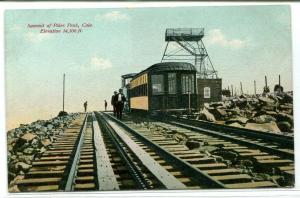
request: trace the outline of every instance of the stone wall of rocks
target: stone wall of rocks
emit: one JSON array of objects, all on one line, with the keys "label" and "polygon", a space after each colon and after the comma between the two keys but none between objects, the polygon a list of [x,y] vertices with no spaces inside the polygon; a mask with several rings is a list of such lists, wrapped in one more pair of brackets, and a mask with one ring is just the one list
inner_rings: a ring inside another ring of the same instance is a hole
[{"label": "stone wall of rocks", "polygon": [[288,92],[284,93],[282,92],[280,93],[276,93],[265,95],[242,95],[238,97],[225,98],[222,102],[206,103],[203,108],[197,116],[196,119],[209,121],[212,122],[223,123],[230,126],[239,127],[269,132],[281,133],[285,133],[292,134],[294,130],[293,107],[293,92]]},{"label": "stone wall of rocks", "polygon": [[52,144],[56,140],[57,136],[64,132],[64,128],[68,127],[72,120],[73,120],[79,116],[78,112],[64,116],[58,117],[48,120],[39,120],[34,122],[30,124],[21,124],[19,128],[13,129],[7,132],[7,145],[8,173],[8,178],[9,186],[14,186],[14,181],[24,177],[24,173],[26,173],[31,167],[32,162],[35,158],[39,158]]}]

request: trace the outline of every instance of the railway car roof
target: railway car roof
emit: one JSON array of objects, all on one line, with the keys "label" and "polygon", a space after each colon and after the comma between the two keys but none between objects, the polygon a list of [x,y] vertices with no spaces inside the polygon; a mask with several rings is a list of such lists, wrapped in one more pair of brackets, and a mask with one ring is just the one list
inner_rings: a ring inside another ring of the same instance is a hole
[{"label": "railway car roof", "polygon": [[124,78],[128,78],[133,77],[138,73],[130,73],[128,74],[123,75],[120,77]]},{"label": "railway car roof", "polygon": [[192,71],[196,71],[196,69],[192,64],[185,62],[166,62],[162,63],[158,63],[151,66],[147,69],[145,69],[152,72],[159,71],[172,71],[177,70]]},{"label": "railway car roof", "polygon": [[195,66],[190,63],[184,62],[166,62],[162,63],[157,63],[138,73],[134,76],[134,78],[140,76],[140,75],[145,73],[146,72],[155,72],[172,71],[197,71],[195,67]]}]

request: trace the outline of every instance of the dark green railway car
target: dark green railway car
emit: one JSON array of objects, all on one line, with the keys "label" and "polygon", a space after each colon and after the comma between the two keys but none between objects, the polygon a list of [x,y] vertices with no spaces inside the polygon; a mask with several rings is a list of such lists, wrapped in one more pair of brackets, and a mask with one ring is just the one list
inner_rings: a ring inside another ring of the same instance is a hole
[{"label": "dark green railway car", "polygon": [[160,110],[165,111],[174,110],[197,109],[196,78],[196,68],[192,64],[183,62],[165,62],[163,63],[158,63],[153,65],[134,76],[130,82],[130,108],[133,110],[138,110],[151,111]]}]

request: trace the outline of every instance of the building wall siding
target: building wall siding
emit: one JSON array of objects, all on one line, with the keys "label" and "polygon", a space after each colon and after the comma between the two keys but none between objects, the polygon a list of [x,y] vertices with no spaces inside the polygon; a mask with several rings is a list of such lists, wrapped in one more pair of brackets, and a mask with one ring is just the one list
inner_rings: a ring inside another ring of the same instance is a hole
[{"label": "building wall siding", "polygon": [[[198,108],[204,107],[203,106],[203,104],[209,102],[217,102],[222,100],[221,94],[222,88],[222,79],[199,79],[198,77],[197,82],[197,86],[198,104]],[[210,89],[210,98],[205,98],[204,95],[204,89],[205,87],[209,87]]]}]

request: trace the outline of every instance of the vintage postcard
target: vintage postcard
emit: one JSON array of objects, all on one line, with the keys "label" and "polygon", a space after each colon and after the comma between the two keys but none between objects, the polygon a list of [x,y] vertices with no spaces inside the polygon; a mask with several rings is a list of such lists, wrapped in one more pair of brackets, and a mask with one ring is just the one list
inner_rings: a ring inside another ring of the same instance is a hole
[{"label": "vintage postcard", "polygon": [[9,193],[32,192],[150,190],[235,189],[270,188],[293,188],[295,183],[294,150],[294,134],[291,29],[291,18],[290,7],[284,5],[270,6],[237,6],[133,8],[59,9],[5,10],[5,64],[8,188]]}]

